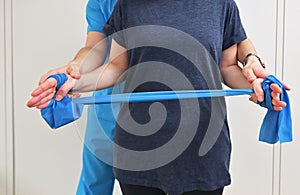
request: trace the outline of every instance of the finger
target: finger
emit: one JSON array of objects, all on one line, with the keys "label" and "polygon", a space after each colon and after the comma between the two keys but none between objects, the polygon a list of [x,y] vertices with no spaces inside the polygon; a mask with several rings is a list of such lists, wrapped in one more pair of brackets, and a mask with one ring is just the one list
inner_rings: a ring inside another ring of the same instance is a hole
[{"label": "finger", "polygon": [[55,94],[55,92],[52,93],[46,96],[38,102],[35,106],[41,105],[46,103],[47,102],[48,102],[53,99],[53,98]]},{"label": "finger", "polygon": [[258,101],[263,102],[264,100],[264,92],[262,88],[262,84],[261,86],[263,79],[255,79],[252,84],[254,92],[255,92],[256,97]]},{"label": "finger", "polygon": [[38,95],[39,96],[34,96],[27,102],[27,106],[29,107],[33,107],[37,105],[38,103],[42,101],[42,99],[43,99],[48,96],[53,96],[55,92],[55,91],[50,89],[46,91],[45,92]]},{"label": "finger", "polygon": [[26,106],[30,108],[34,107],[35,102],[34,101],[32,98],[26,103]]},{"label": "finger", "polygon": [[282,90],[277,84],[273,83],[270,85],[270,89],[273,90],[271,91],[279,94],[282,93]]},{"label": "finger", "polygon": [[52,99],[55,93],[55,90],[50,89],[46,91],[45,91],[37,96],[34,96],[28,101],[27,106],[30,107],[34,107],[38,105],[43,104],[48,101]]},{"label": "finger", "polygon": [[272,105],[278,107],[286,107],[286,103],[282,101],[280,101],[272,100]]},{"label": "finger", "polygon": [[39,85],[47,80],[48,77],[55,74],[66,73],[66,67],[68,66],[63,66],[58,68],[57,68],[49,71],[40,78]]},{"label": "finger", "polygon": [[50,89],[55,89],[57,84],[57,83],[56,79],[52,78],[47,79],[45,82],[44,82],[38,86],[39,87],[35,89],[31,94],[33,96],[37,96],[45,91],[49,90]]},{"label": "finger", "polygon": [[40,79],[38,84],[40,85],[47,80],[47,78],[51,75],[47,74],[44,74]]},{"label": "finger", "polygon": [[277,111],[281,111],[283,108],[282,107],[274,106],[273,109]]},{"label": "finger", "polygon": [[272,100],[272,105],[278,107],[285,107],[286,105],[286,103],[285,102],[280,100],[280,93],[277,93],[273,91],[271,92]]},{"label": "finger", "polygon": [[271,94],[272,100],[276,101],[280,101],[280,93],[279,93],[272,91]]},{"label": "finger", "polygon": [[279,93],[271,92],[272,100],[272,104],[275,106],[285,107],[286,105],[286,103],[285,102],[280,100],[280,94]]},{"label": "finger", "polygon": [[255,103],[257,103],[257,99],[255,95],[250,95],[250,96],[249,100]]},{"label": "finger", "polygon": [[246,77],[249,83],[251,83],[257,78],[254,73],[252,69],[249,67],[250,68],[246,67],[242,70],[244,76]]},{"label": "finger", "polygon": [[291,87],[286,83],[280,79],[276,78],[279,80],[286,90],[291,90]]},{"label": "finger", "polygon": [[57,91],[56,96],[56,100],[59,101],[64,98],[73,87],[74,87],[74,83],[73,79],[69,78],[63,86],[62,84],[62,87]]},{"label": "finger", "polygon": [[46,103],[36,106],[37,109],[41,109],[45,108],[49,105],[50,101],[46,102]]},{"label": "finger", "polygon": [[56,70],[51,70],[49,71],[41,77],[39,81],[39,85],[45,82],[49,76],[60,73]]},{"label": "finger", "polygon": [[291,90],[291,87],[286,83],[282,81],[281,82],[286,90]]},{"label": "finger", "polygon": [[276,91],[272,91],[271,94],[272,100],[276,101],[280,101],[280,93],[274,92]]},{"label": "finger", "polygon": [[280,79],[278,79],[282,84],[286,90],[291,90],[291,87],[286,83]]},{"label": "finger", "polygon": [[68,94],[70,98],[77,98],[81,96],[81,94],[77,93],[71,93],[73,94]]}]

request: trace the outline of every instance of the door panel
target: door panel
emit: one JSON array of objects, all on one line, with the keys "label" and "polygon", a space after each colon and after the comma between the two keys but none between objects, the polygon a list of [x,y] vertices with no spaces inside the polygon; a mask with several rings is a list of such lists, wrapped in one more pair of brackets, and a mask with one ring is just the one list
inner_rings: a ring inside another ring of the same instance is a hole
[{"label": "door panel", "polygon": [[297,20],[299,17],[300,9],[300,5],[299,1],[286,1],[286,14],[285,45],[283,75],[284,80],[291,85],[292,89],[289,93],[292,107],[294,142],[287,144],[282,145],[282,157],[281,161],[282,165],[281,182],[281,195],[298,194],[299,192],[299,178],[300,172],[299,168],[300,160],[299,154],[300,146],[299,140],[300,136],[298,129],[300,129],[299,119],[300,117],[300,104],[298,100],[300,93],[299,81],[300,69],[296,66],[298,66],[299,56],[300,48],[299,50],[300,40],[299,36],[300,34],[300,29]]}]

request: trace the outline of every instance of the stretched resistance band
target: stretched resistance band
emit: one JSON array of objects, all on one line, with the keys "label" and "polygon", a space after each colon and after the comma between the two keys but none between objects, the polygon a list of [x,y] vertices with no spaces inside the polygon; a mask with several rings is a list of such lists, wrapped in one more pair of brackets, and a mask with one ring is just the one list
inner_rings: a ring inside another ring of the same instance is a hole
[{"label": "stretched resistance band", "polygon": [[[128,102],[138,102],[157,101],[172,100],[198,98],[207,98],[225,96],[231,96],[251,94],[255,92],[251,89],[233,89],[229,90],[191,90],[169,91],[145,92],[127,93],[87,97],[77,98],[70,99],[67,95],[60,101],[56,101],[54,97],[46,108],[41,110],[42,117],[44,118],[50,127],[54,129],[74,121],[81,117],[83,105],[98,104],[104,104]],[[292,141],[292,125],[291,114],[288,95],[282,84],[273,75],[265,78],[262,85],[265,95],[264,102],[259,102],[260,105],[269,109],[263,121],[260,132],[259,140],[265,142],[274,144],[278,141],[282,143]],[[278,112],[273,109],[270,86],[273,82],[279,85],[283,91],[280,98],[288,104],[282,111]],[[64,74],[57,74],[49,77],[57,80],[56,92],[67,80],[67,76]]]},{"label": "stretched resistance band", "polygon": [[120,94],[104,95],[96,97],[92,96],[93,97],[74,98],[73,101],[76,104],[82,104],[86,105],[93,104],[104,104],[111,103],[134,102],[142,102],[153,101],[176,100],[181,99],[202,98],[213,97],[228,96],[232,96],[250,94],[254,93],[252,89],[235,89],[231,90],[191,90],[169,91],[147,92],[124,93]]}]

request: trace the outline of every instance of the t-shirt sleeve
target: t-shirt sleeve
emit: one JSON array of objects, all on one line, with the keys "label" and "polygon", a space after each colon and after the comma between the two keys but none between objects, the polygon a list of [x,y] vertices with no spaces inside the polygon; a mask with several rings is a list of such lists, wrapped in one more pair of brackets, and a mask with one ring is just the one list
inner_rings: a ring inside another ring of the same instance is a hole
[{"label": "t-shirt sleeve", "polygon": [[247,37],[241,21],[238,8],[235,2],[233,0],[229,2],[229,3],[225,20],[225,25],[224,30],[223,41],[222,50],[223,50],[227,49],[233,45],[242,41],[246,39]]},{"label": "t-shirt sleeve", "polygon": [[119,44],[124,47],[125,47],[125,44],[123,32],[122,30],[124,30],[124,15],[122,14],[122,10],[123,8],[121,3],[123,2],[120,0],[116,3],[116,4],[112,13],[110,17],[103,27],[103,32],[108,36],[112,36],[113,39]]},{"label": "t-shirt sleeve", "polygon": [[103,4],[100,4],[99,0],[89,0],[86,7],[86,19],[88,24],[87,31],[88,32],[94,31],[103,33],[103,32],[102,28],[106,21],[104,13],[103,14],[102,10],[100,6]]}]

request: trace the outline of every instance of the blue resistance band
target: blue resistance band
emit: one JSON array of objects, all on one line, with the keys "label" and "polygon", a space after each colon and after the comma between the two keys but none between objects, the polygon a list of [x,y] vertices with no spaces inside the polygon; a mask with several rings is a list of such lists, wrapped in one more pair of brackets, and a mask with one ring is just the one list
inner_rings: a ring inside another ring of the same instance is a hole
[{"label": "blue resistance band", "polygon": [[[65,125],[74,121],[81,117],[83,106],[82,104],[74,104],[72,99],[67,96],[66,96],[60,101],[55,100],[55,95],[53,99],[52,99],[47,107],[41,110],[41,114],[44,119],[52,129],[55,129]],[[57,74],[47,77],[49,78],[53,78],[57,80],[56,92],[68,79],[66,75],[66,74]]]},{"label": "blue resistance band", "polygon": [[[191,90],[169,91],[145,92],[127,93],[108,95],[97,96],[77,98],[70,99],[67,95],[60,101],[56,101],[54,97],[48,106],[40,111],[43,117],[52,129],[54,129],[79,119],[82,113],[83,105],[98,104],[106,104],[128,102],[136,102],[159,101],[198,98],[207,98],[225,96],[231,96],[251,94],[255,92],[251,89],[233,89],[229,90]],[[292,125],[291,114],[288,95],[280,82],[273,75],[265,78],[262,86],[265,93],[265,101],[258,104],[269,109],[264,119],[260,132],[259,140],[268,143],[273,144],[280,140],[280,143],[292,141]],[[281,100],[285,101],[287,105],[281,112],[273,110],[270,86],[273,83],[279,84],[283,92],[281,95]],[[57,74],[49,77],[50,78],[55,78],[58,83],[56,89],[57,91],[67,80],[67,76],[64,74]]]},{"label": "blue resistance band", "polygon": [[90,97],[74,98],[73,101],[76,104],[83,104],[87,105],[92,104],[102,104],[111,103],[134,102],[142,102],[153,101],[176,100],[181,99],[202,98],[213,97],[228,96],[232,96],[250,94],[254,93],[252,89],[233,89],[231,90],[191,90],[169,91],[147,92],[124,93],[122,94],[105,95],[96,97]]},{"label": "blue resistance band", "polygon": [[[281,82],[271,75],[265,78],[262,85],[265,95],[265,102],[258,102],[258,104],[264,107],[268,108],[267,114],[265,115],[260,131],[259,140],[264,142],[273,144],[280,140],[280,143],[288,142],[292,142],[292,121],[290,103],[288,95],[284,87]],[[276,111],[273,109],[270,85],[275,82],[282,90],[282,92],[280,95],[280,100],[284,101],[288,105],[280,111]]]}]

